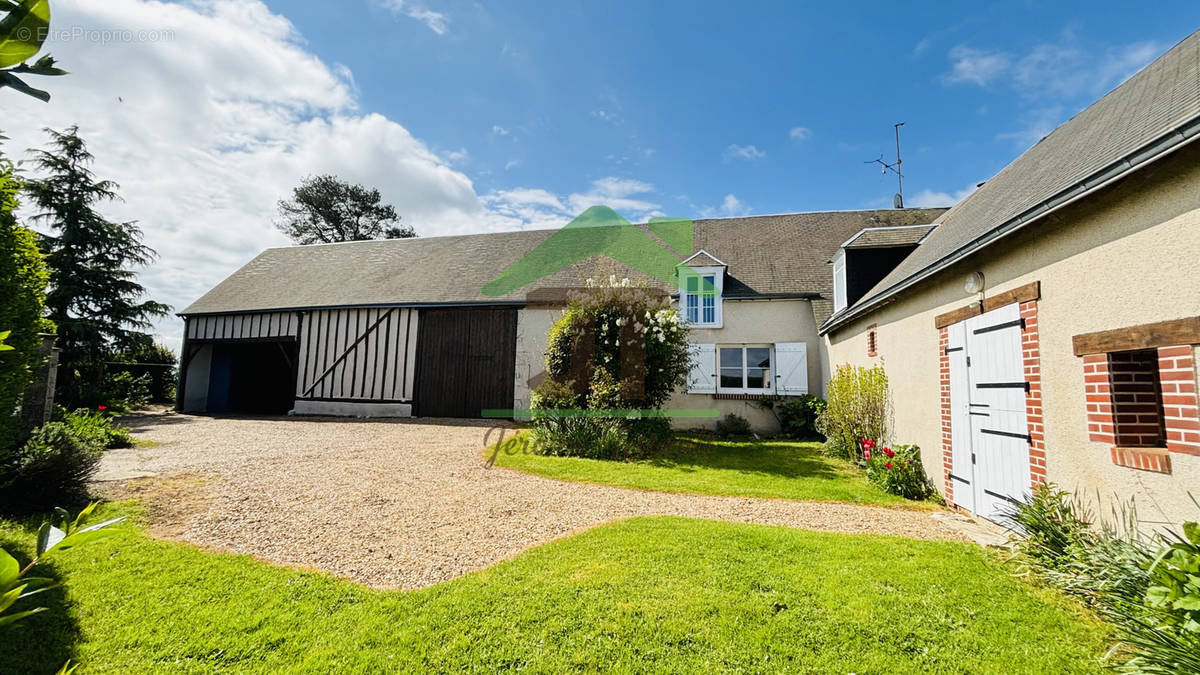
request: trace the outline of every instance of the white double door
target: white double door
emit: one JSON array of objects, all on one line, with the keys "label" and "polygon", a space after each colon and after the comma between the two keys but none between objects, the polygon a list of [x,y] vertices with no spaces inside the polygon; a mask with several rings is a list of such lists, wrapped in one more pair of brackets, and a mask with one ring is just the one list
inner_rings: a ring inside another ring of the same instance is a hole
[{"label": "white double door", "polygon": [[1026,417],[1026,385],[1022,347],[1023,326],[1018,304],[1011,304],[949,326],[947,353],[949,359],[951,419],[953,500],[956,504],[986,518],[1000,521],[1005,509],[1028,494],[1030,486],[1029,435]]}]

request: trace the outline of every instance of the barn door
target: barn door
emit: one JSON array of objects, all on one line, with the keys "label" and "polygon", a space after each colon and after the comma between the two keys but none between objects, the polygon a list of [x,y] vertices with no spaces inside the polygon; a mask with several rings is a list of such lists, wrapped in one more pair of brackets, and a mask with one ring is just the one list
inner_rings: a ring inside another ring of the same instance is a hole
[{"label": "barn door", "polygon": [[[1021,341],[1022,323],[1016,303],[974,317],[949,328],[950,350],[960,345],[963,350],[950,353],[954,498],[957,503],[989,519],[998,520],[1005,509],[1027,494],[1030,474],[1028,428],[1026,418],[1026,386]],[[966,500],[959,496],[960,485],[968,485],[962,492],[971,495]]]},{"label": "barn door", "polygon": [[423,417],[479,418],[487,409],[512,410],[514,403],[516,328],[516,309],[429,309],[421,311],[417,341],[416,414]]}]

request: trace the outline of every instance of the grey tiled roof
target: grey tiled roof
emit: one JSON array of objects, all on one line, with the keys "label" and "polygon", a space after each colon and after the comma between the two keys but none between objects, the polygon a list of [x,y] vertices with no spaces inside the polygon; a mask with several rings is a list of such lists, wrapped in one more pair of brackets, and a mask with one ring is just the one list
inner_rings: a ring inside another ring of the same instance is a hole
[{"label": "grey tiled roof", "polygon": [[[534,284],[495,299],[483,295],[480,288],[503,270],[547,239],[555,230],[538,230],[500,233],[288,247],[267,249],[180,313],[191,314],[339,306],[395,304],[521,302]],[[827,262],[844,240],[866,227],[919,224],[935,220],[945,209],[905,209],[803,213],[694,221],[693,252],[703,249],[728,264],[725,294],[732,297],[832,295],[832,276]],[[636,271],[610,260],[593,257],[543,278],[536,287],[580,286],[585,278],[599,274],[645,278]]]},{"label": "grey tiled roof", "polygon": [[836,318],[853,315],[935,267],[977,250],[975,243],[1022,219],[1032,219],[1052,201],[1127,169],[1155,155],[1136,152],[1163,141],[1184,141],[1184,131],[1195,133],[1193,125],[1200,115],[1200,30],[1188,36],[1165,54],[1048,135],[936,221],[940,226],[909,256],[854,306],[840,312]]},{"label": "grey tiled roof", "polygon": [[932,230],[936,228],[936,225],[924,225],[920,226],[895,228],[879,228],[865,229],[845,244],[844,248],[867,248],[915,245]]}]

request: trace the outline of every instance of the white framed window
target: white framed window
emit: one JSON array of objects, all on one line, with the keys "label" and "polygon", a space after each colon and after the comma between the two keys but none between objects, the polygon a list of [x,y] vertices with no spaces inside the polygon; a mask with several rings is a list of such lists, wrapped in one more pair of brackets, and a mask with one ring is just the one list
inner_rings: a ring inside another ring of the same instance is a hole
[{"label": "white framed window", "polygon": [[724,269],[720,267],[680,267],[680,307],[689,324],[694,327],[722,327],[722,296]]},{"label": "white framed window", "polygon": [[717,393],[765,394],[774,392],[775,375],[773,346],[768,344],[757,345],[721,345],[717,347]]}]

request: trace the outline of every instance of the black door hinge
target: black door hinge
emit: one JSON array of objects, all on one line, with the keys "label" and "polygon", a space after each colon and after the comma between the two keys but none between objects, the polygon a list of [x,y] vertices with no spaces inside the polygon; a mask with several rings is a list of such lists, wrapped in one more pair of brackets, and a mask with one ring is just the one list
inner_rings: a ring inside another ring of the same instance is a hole
[{"label": "black door hinge", "polygon": [[972,453],[971,458],[972,456],[972,464],[975,464],[976,462],[976,457],[975,453]]}]

